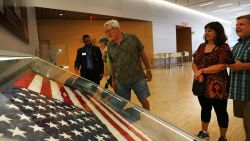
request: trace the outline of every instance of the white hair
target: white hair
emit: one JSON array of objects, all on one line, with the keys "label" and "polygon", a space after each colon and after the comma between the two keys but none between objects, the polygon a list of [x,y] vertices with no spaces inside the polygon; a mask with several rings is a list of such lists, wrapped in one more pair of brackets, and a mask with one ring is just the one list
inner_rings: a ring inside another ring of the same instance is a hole
[{"label": "white hair", "polygon": [[105,22],[104,27],[108,25],[111,25],[112,27],[119,28],[120,30],[120,26],[118,21],[113,19],[110,19],[112,20],[107,20],[109,21]]}]

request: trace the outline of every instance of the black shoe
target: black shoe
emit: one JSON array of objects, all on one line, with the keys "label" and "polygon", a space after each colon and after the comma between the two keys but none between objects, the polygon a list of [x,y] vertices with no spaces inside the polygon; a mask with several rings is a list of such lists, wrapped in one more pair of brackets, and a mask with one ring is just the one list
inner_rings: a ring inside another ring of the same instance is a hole
[{"label": "black shoe", "polygon": [[217,140],[220,141],[226,141],[228,140],[224,137],[222,136]]},{"label": "black shoe", "polygon": [[197,136],[201,139],[203,139],[208,140],[209,138],[209,134],[202,131],[201,130]]},{"label": "black shoe", "polygon": [[106,83],[104,88],[107,89],[108,89],[108,84]]}]

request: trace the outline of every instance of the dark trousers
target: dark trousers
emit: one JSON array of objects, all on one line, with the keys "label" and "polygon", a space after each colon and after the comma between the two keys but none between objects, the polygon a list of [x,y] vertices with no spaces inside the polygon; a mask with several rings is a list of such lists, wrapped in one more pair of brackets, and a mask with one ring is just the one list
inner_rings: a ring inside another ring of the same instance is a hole
[{"label": "dark trousers", "polygon": [[198,96],[198,99],[201,106],[201,120],[204,122],[209,123],[211,118],[211,113],[212,107],[214,108],[217,118],[218,123],[221,128],[227,128],[228,126],[229,118],[228,120],[227,105],[227,99],[223,100],[217,99],[212,99],[202,96]]},{"label": "dark trousers", "polygon": [[81,76],[99,85],[100,85],[100,73],[99,75],[98,71],[92,70],[86,70],[86,75],[82,75],[81,73]]}]

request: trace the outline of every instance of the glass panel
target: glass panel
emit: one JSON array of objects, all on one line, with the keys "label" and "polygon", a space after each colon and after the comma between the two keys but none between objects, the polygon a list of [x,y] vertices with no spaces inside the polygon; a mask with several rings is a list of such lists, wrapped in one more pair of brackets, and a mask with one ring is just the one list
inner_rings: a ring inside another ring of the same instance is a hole
[{"label": "glass panel", "polygon": [[[26,130],[25,125],[32,123],[37,125],[43,128],[43,134],[46,135],[45,139],[52,137],[55,139],[86,140],[143,140],[166,141],[190,141],[199,140],[198,138],[187,132],[174,126],[174,124],[162,120],[148,111],[130,102],[107,90],[102,88],[98,85],[70,72],[38,58],[14,58],[8,57],[4,59],[0,55],[0,64],[3,69],[0,70],[0,95],[1,103],[5,103],[5,105],[11,105],[10,102],[16,106],[20,106],[17,113],[12,113],[11,111],[5,112],[4,106],[0,106],[0,116],[5,116],[13,121],[16,114],[20,112],[31,118],[20,127],[16,120],[13,122],[4,121],[10,125],[6,129],[11,129],[5,132],[11,132],[15,126],[24,131],[18,138],[13,137],[7,134],[2,135],[19,140],[30,137],[33,132]],[[25,105],[31,102],[33,96],[36,96],[34,104],[33,110],[27,111],[30,106]],[[51,109],[50,103],[54,104],[55,109]],[[30,98],[19,100],[25,96]],[[3,131],[4,129],[0,129],[1,134]],[[38,137],[41,134],[36,133]],[[65,108],[61,108],[63,104]],[[52,126],[56,127],[52,130]],[[0,119],[1,128],[2,123]]]}]

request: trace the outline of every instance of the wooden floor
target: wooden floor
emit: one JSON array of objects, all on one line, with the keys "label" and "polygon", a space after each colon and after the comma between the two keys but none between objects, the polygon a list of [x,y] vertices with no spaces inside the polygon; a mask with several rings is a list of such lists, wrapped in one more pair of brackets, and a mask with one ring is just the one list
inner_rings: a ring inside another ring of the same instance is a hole
[{"label": "wooden floor", "polygon": [[[196,97],[192,94],[191,87],[193,78],[193,74],[190,62],[182,66],[176,66],[169,69],[156,69],[152,70],[153,77],[152,81],[148,83],[150,88],[151,94],[149,98],[151,108],[151,112],[161,118],[173,123],[178,127],[183,129],[188,132],[193,134],[197,134],[201,130],[200,115],[200,106]],[[228,101],[228,108],[227,108],[229,115],[229,126],[227,136],[228,141],[244,141],[245,137],[242,120],[233,116],[233,110],[232,101],[230,98]],[[215,113],[216,112],[212,111],[212,115],[208,131],[210,136],[210,141],[217,141],[220,135]],[[134,95],[132,97],[132,102],[140,105],[140,104]],[[105,83],[102,82],[101,85]]]}]

